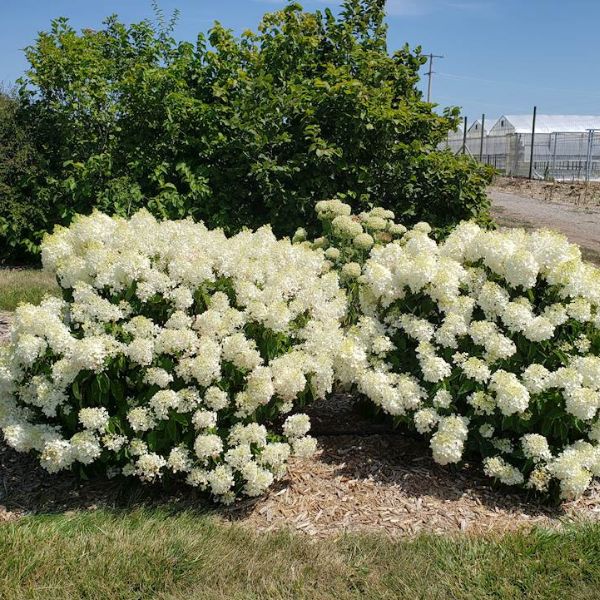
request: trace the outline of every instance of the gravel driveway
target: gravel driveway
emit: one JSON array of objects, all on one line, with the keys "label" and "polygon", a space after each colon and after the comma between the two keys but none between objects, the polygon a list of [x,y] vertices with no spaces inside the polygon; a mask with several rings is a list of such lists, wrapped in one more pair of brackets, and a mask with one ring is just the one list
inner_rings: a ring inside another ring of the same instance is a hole
[{"label": "gravel driveway", "polygon": [[499,224],[506,226],[530,228],[537,227],[543,227],[553,229],[561,232],[567,236],[569,240],[580,245],[585,258],[600,265],[600,208],[584,208],[570,204],[549,202],[510,193],[491,188],[489,192],[492,202],[492,212]]}]

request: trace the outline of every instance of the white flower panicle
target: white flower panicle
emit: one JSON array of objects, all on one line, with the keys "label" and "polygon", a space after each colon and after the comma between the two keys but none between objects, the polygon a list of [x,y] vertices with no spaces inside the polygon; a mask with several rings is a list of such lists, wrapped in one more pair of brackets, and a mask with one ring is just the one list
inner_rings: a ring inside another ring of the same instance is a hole
[{"label": "white flower panicle", "polygon": [[[353,216],[348,205],[319,211],[325,234],[319,245],[336,247],[335,265],[351,298],[350,325],[337,357],[335,374],[346,387],[353,386],[401,424],[405,423],[429,438],[434,459],[441,464],[460,462],[468,445],[480,451],[485,459],[484,470],[491,477],[507,485],[522,485],[546,493],[556,482],[564,497],[574,497],[586,488],[593,475],[588,453],[567,451],[572,439],[583,438],[595,447],[600,441],[600,270],[582,261],[580,250],[558,234],[543,230],[529,233],[522,230],[488,231],[473,223],[460,223],[441,243],[433,240],[431,226],[421,222],[410,229],[393,223],[393,215],[381,208]],[[360,225],[373,242],[361,244],[363,233],[349,241],[350,228]],[[361,272],[357,281],[344,275],[351,268]]]},{"label": "white flower panicle", "polygon": [[[42,256],[45,268],[54,273],[72,300],[45,299],[39,306],[25,305],[17,309],[10,348],[0,351],[0,426],[8,443],[20,451],[36,450],[44,467],[55,473],[76,463],[91,464],[102,455],[103,463],[150,482],[175,473],[226,503],[240,494],[258,495],[284,473],[288,456],[307,456],[315,450],[315,441],[308,436],[308,417],[296,414],[287,420],[281,441],[268,441],[274,434],[252,421],[272,418],[290,411],[299,397],[321,398],[333,387],[333,364],[343,337],[341,322],[346,310],[346,298],[335,272],[329,273],[322,251],[275,238],[268,227],[227,238],[220,230],[212,231],[190,220],[159,222],[144,210],[127,220],[98,214],[76,218],[69,228],[60,227],[43,241]],[[340,232],[356,239],[357,249],[369,250],[371,237],[358,222],[338,200],[319,204],[320,213],[337,218]],[[67,416],[75,409],[75,420]]]}]

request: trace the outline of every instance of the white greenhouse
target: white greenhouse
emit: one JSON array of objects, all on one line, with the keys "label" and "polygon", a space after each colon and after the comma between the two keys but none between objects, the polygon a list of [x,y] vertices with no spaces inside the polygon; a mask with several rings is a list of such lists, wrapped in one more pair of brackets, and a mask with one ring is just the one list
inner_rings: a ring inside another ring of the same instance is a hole
[{"label": "white greenhouse", "polygon": [[[532,175],[537,178],[572,179],[600,179],[600,115],[553,115],[537,114],[535,124]],[[481,121],[477,120],[468,128],[467,137],[466,152],[488,164],[492,165],[500,171],[513,176],[528,176],[530,169],[533,117],[529,115],[502,115],[495,121],[490,121],[491,128],[484,132],[483,146],[481,142]],[[446,146],[456,152],[463,152],[462,143],[458,144],[456,138],[448,139]]]}]

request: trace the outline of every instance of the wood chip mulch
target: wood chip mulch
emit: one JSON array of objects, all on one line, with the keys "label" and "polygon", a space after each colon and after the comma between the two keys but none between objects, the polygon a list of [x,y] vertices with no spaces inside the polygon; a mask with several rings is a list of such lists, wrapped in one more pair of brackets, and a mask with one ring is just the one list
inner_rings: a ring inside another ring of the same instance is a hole
[{"label": "wood chip mulch", "polygon": [[[438,466],[431,460],[428,446],[423,440],[406,436],[365,415],[360,402],[348,395],[335,395],[327,400],[314,404],[309,411],[321,451],[310,460],[291,460],[287,477],[276,485],[265,497],[243,501],[229,507],[215,509],[197,492],[183,485],[166,489],[160,486],[145,486],[127,481],[99,479],[80,481],[71,473],[50,475],[41,468],[34,457],[17,453],[0,442],[0,522],[16,520],[27,514],[141,506],[160,506],[172,512],[187,510],[213,513],[226,523],[239,523],[259,531],[290,529],[315,537],[336,536],[346,532],[383,532],[392,536],[413,536],[420,533],[459,534],[497,533],[534,527],[556,528],[571,521],[600,521],[600,481],[578,501],[551,506],[504,487],[495,488],[476,466],[466,465],[459,469]],[[0,313],[0,332],[2,336],[3,315]]]},{"label": "wood chip mulch", "polygon": [[295,461],[290,465],[288,479],[269,495],[256,501],[243,503],[226,510],[227,515],[261,531],[289,528],[319,537],[352,531],[371,532],[382,531],[393,536],[410,536],[425,532],[442,534],[466,532],[476,534],[491,532],[497,533],[536,526],[553,528],[574,520],[600,520],[600,486],[576,502],[554,507],[542,504],[522,494],[513,494],[505,488],[496,490],[475,468],[467,466],[459,470],[446,469],[432,462],[423,443],[398,435],[379,435],[365,437],[343,436],[320,438],[321,454],[311,461]]},{"label": "wood chip mulch", "polygon": [[12,314],[8,312],[0,311],[0,343],[7,342],[10,337],[10,328],[12,320]]}]

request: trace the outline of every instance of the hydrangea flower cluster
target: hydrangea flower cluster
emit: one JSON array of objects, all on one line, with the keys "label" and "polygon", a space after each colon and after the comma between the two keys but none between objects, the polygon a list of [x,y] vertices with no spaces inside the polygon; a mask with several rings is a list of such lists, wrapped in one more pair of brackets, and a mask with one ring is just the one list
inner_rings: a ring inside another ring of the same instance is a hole
[{"label": "hydrangea flower cluster", "polygon": [[362,273],[363,266],[374,246],[388,243],[395,239],[399,239],[406,231],[405,227],[394,222],[394,212],[378,207],[355,215],[351,215],[351,207],[338,199],[320,201],[316,203],[316,211],[323,228],[323,236],[311,241],[307,240],[305,230],[299,228],[292,241],[308,248],[324,251],[327,267],[338,272],[349,299],[348,310],[345,320],[345,324],[355,321],[360,311],[358,299],[360,286],[358,281]]},{"label": "hydrangea flower cluster", "polygon": [[[421,222],[409,230],[393,223],[394,214],[378,209],[352,217],[349,207],[338,201],[329,201],[316,206],[324,225],[325,236],[313,244],[323,248],[351,292],[350,325],[338,354],[336,368],[339,379],[371,399],[379,409],[429,437],[434,459],[441,464],[458,463],[468,452],[482,455],[485,474],[505,484],[525,486],[543,493],[558,491],[564,499],[581,495],[600,470],[600,270],[582,260],[579,248],[551,231],[487,231],[472,223],[460,223],[442,243],[433,240],[429,225]],[[344,276],[349,261],[359,277],[351,282]],[[357,240],[362,235],[371,235],[371,252]]]},{"label": "hydrangea flower cluster", "polygon": [[275,238],[268,227],[230,237],[189,221],[157,221],[144,210],[128,220],[98,214],[77,218],[70,228],[59,228],[43,242],[42,256],[45,268],[55,272],[65,299],[47,298],[39,306],[23,305],[17,309],[11,344],[0,349],[0,427],[8,444],[20,452],[36,451],[45,469],[53,473],[74,466],[95,466],[152,482],[166,476],[178,476],[225,503],[240,495],[257,496],[284,474],[289,455],[308,456],[315,450],[315,440],[307,435],[311,424],[304,414],[288,416],[280,436],[265,426],[311,399],[322,397],[333,388],[333,360],[343,338],[340,323],[346,309],[346,298],[322,254]]}]

